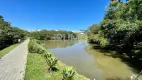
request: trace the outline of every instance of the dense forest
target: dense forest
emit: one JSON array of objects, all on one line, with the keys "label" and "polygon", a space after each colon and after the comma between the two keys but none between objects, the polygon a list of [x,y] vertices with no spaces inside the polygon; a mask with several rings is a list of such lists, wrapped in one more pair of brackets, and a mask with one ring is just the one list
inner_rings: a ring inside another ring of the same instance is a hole
[{"label": "dense forest", "polygon": [[66,39],[70,40],[68,39],[73,39],[77,37],[78,36],[74,33],[69,31],[57,30],[58,31],[54,30],[42,30],[40,31],[36,31],[30,32],[30,37],[35,38],[33,39],[44,40],[68,40]]},{"label": "dense forest", "polygon": [[9,46],[18,42],[18,39],[23,40],[25,39],[27,32],[27,31],[20,29],[16,27],[12,27],[9,22],[5,21],[1,15],[0,17],[0,50],[4,48]]},{"label": "dense forest", "polygon": [[101,48],[107,48],[105,49],[115,50],[119,52],[120,53],[125,53],[131,58],[137,59],[141,59],[142,57],[142,0],[126,0],[126,2],[122,2],[121,0],[111,0],[108,6],[107,7],[104,19],[102,20],[100,24],[95,24],[91,26],[88,30],[89,42],[92,43],[98,44]]}]

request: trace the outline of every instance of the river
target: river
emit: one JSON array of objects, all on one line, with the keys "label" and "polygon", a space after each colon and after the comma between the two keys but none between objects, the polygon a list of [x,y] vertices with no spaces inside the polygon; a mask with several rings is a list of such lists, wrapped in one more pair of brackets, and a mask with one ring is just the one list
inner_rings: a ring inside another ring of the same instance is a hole
[{"label": "river", "polygon": [[[67,40],[63,41],[47,41],[44,43],[44,47],[48,49],[48,51],[53,53],[59,60],[63,62],[69,66],[73,66],[76,70],[79,73],[91,79],[92,80],[95,78],[97,80],[129,80],[130,77],[132,73],[136,75],[138,75],[135,73],[135,69],[131,68],[133,67],[130,67],[124,62],[120,59],[118,58],[114,58],[109,56],[103,55],[108,52],[105,52],[96,50],[89,46],[91,45],[86,42],[88,41],[83,40],[73,41],[75,40],[70,41]],[[142,80],[142,76],[140,76],[141,80]]]}]

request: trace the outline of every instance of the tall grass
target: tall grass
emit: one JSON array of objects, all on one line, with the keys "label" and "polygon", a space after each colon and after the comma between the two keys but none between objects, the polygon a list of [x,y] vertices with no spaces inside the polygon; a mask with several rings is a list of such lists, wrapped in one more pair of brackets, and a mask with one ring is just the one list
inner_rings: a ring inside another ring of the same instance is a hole
[{"label": "tall grass", "polygon": [[28,45],[28,49],[30,53],[37,53],[42,54],[43,53],[47,53],[47,50],[36,42],[36,40],[30,40],[29,44]]}]

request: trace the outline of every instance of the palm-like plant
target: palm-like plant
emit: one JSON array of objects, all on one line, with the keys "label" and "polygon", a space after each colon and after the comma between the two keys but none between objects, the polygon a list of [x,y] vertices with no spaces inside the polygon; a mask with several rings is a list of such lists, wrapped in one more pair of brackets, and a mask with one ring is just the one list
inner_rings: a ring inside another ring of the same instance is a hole
[{"label": "palm-like plant", "polygon": [[74,75],[75,75],[75,72],[73,68],[72,67],[68,67],[64,69],[62,73],[63,75],[63,80],[72,80]]},{"label": "palm-like plant", "polygon": [[48,52],[47,53],[46,52],[44,56],[45,58],[49,58],[53,55],[52,54]]},{"label": "palm-like plant", "polygon": [[[52,56],[53,57],[48,57],[47,59],[47,63],[49,67],[48,72],[49,70],[49,74],[52,69],[57,63],[58,59]],[[49,56],[50,56],[50,55],[49,54]]]}]

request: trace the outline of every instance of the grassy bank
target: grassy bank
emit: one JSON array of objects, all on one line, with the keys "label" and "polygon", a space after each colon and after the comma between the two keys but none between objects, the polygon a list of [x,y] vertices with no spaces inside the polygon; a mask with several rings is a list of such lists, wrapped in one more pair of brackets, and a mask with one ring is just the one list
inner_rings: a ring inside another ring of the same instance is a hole
[{"label": "grassy bank", "polygon": [[4,50],[0,50],[0,58],[1,58],[6,54],[19,45],[21,43],[17,43],[17,44],[12,45],[3,49]]},{"label": "grassy bank", "polygon": [[[47,62],[45,58],[45,55],[44,54],[30,53],[29,52],[27,59],[27,63],[25,77],[24,79],[27,80],[62,80],[63,78],[63,73],[62,75],[63,70],[67,67],[65,64],[58,60],[58,61],[55,67],[56,67],[54,70],[49,73],[48,69],[49,69],[48,63]],[[81,75],[76,72],[75,72],[74,76],[72,80],[91,80]],[[35,52],[39,52],[40,51],[41,53],[41,50],[39,50]]]},{"label": "grassy bank", "polygon": [[25,80],[47,80],[47,77],[45,77],[49,74],[47,74],[48,70],[47,72],[48,68],[47,70],[47,65],[46,63],[45,65],[46,61],[41,54],[33,54],[29,53],[27,59],[26,71],[25,76]]},{"label": "grassy bank", "polygon": [[[48,70],[49,66],[48,66],[44,57],[43,54],[34,54],[30,53],[28,54],[27,63],[25,76],[25,80],[62,80],[62,70],[66,67],[67,67],[66,65],[59,61],[58,62],[56,66],[57,70],[58,69],[57,71],[53,71],[50,73],[48,73]],[[90,80],[85,77],[77,73],[75,73],[74,78],[73,80]]]}]

